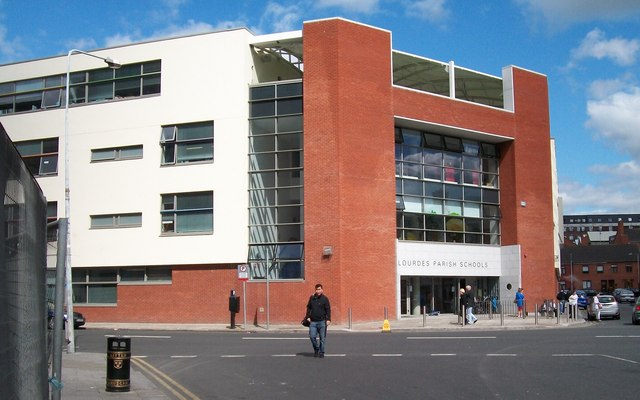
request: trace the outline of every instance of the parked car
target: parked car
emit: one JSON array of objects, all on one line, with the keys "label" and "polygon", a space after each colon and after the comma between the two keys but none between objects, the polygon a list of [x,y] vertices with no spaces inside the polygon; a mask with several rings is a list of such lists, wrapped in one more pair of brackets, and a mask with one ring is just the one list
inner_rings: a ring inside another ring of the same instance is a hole
[{"label": "parked car", "polygon": [[[53,301],[47,301],[47,325],[49,329],[53,329],[54,327],[55,305]],[[73,312],[73,318],[74,328],[78,328],[85,325],[86,321],[83,315],[79,312]],[[63,326],[63,330],[66,325],[67,319],[68,321],[68,316],[66,312],[63,317],[65,323]]]},{"label": "parked car", "polygon": [[635,294],[633,295],[637,298],[640,297],[640,289],[636,288],[630,288],[632,289],[628,289],[630,290]]},{"label": "parked car", "polygon": [[589,303],[587,293],[583,290],[576,290],[576,294],[578,295],[578,301],[577,299],[578,308],[583,310],[587,309],[588,303]]},{"label": "parked car", "polygon": [[632,322],[635,326],[636,325],[640,324],[640,297],[639,297],[636,302],[633,309],[632,314]]},{"label": "parked car", "polygon": [[[597,297],[601,305],[600,314],[601,319],[605,318],[620,319],[620,312],[618,304],[614,296],[610,295],[598,295]],[[593,301],[589,301],[588,312],[587,312],[589,320],[596,320],[596,311],[594,308],[595,304]]]},{"label": "parked car", "polygon": [[614,296],[619,303],[627,302],[632,303],[635,301],[635,296],[633,292],[631,291],[632,290],[619,288],[614,290]]}]

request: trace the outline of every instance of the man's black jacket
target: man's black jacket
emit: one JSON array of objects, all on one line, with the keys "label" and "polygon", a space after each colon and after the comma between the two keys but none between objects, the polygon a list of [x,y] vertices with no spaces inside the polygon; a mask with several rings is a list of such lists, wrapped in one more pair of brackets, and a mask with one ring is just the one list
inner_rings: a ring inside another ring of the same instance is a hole
[{"label": "man's black jacket", "polygon": [[310,318],[312,322],[318,321],[331,320],[331,312],[330,303],[328,297],[324,295],[316,296],[314,293],[309,299],[307,306],[306,318]]}]

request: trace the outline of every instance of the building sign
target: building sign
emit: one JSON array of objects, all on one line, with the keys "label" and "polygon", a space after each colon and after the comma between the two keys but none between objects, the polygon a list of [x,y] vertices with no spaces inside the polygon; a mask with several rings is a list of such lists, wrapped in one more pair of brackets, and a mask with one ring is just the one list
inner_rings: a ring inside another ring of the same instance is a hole
[{"label": "building sign", "polygon": [[398,275],[425,276],[501,276],[501,247],[470,246],[433,243],[420,243],[398,242],[396,259]]}]

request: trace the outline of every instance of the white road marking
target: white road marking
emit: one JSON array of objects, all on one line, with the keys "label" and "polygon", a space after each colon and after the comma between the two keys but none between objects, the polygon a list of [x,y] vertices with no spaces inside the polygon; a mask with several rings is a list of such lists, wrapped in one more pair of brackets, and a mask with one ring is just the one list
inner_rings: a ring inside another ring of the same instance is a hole
[{"label": "white road marking", "polygon": [[594,356],[594,354],[552,354],[552,357],[585,357]]},{"label": "white road marking", "polygon": [[296,354],[273,354],[272,357],[296,357]]},{"label": "white road marking", "polygon": [[244,337],[241,339],[246,340],[309,340],[309,339],[308,335],[307,337],[282,337],[284,338],[278,337]]},{"label": "white road marking", "polygon": [[247,356],[245,355],[222,355],[219,357],[224,358],[244,358]]},{"label": "white road marking", "polygon": [[640,364],[640,363],[635,361],[621,358],[613,356],[601,354],[603,355],[600,356],[613,359],[625,362],[636,364]]},{"label": "white road marking", "polygon": [[[172,338],[172,336],[152,335],[126,335],[122,337],[129,338],[142,338],[161,339],[168,339]],[[117,335],[104,335],[104,337],[120,337]]]},{"label": "white road marking", "polygon": [[403,355],[401,354],[372,354],[373,357],[400,357]]},{"label": "white road marking", "polygon": [[603,335],[601,336],[594,336],[597,338],[640,338],[640,335]]},{"label": "white road marking", "polygon": [[495,353],[491,354],[487,354],[487,356],[492,357],[516,357],[517,355],[518,354],[506,353]]},{"label": "white road marking", "polygon": [[195,355],[172,355],[174,356],[170,356],[170,358],[196,358],[199,356]]},{"label": "white road marking", "polygon": [[447,340],[468,339],[495,339],[498,337],[492,336],[488,336],[482,337],[478,336],[474,336],[472,337],[407,337],[408,340]]},{"label": "white road marking", "polygon": [[435,353],[433,354],[430,355],[436,357],[441,356],[456,356],[456,354],[454,353]]}]

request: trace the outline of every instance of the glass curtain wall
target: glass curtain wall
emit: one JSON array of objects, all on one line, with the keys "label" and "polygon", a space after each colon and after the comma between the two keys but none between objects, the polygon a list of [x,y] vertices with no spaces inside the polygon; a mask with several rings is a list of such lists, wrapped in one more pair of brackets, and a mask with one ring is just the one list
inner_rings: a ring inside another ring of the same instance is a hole
[{"label": "glass curtain wall", "polygon": [[396,154],[396,181],[397,239],[402,240],[480,244],[500,245],[499,156],[496,145],[404,128],[395,128]]},{"label": "glass curtain wall", "polygon": [[250,86],[249,179],[249,253],[248,257],[251,267],[251,279],[270,279],[283,280],[303,278],[303,149],[302,81],[297,81]]}]

